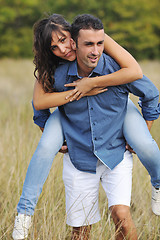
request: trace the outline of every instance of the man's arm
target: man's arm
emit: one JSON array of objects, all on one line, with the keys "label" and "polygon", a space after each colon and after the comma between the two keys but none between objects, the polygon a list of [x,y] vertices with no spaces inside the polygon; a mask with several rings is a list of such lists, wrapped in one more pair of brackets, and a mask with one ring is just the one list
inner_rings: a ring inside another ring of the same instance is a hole
[{"label": "man's arm", "polygon": [[42,132],[43,132],[43,131],[45,124],[49,117],[51,113],[49,109],[41,110],[36,110],[34,107],[33,100],[32,102],[32,106],[34,115],[33,118],[35,124],[39,126]]},{"label": "man's arm", "polygon": [[[39,126],[40,129],[43,133],[45,125],[45,124],[50,115],[51,114],[49,109],[41,110],[36,110],[34,107],[33,102],[32,100],[32,105],[34,113],[33,120],[34,118],[34,123]],[[68,152],[68,148],[66,142],[64,142],[60,150],[59,151],[59,152],[64,153]]]}]

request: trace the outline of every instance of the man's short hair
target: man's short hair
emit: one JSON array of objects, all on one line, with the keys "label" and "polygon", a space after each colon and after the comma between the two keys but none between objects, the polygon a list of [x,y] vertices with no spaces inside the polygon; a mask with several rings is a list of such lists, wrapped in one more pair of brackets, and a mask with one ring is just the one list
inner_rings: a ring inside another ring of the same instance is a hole
[{"label": "man's short hair", "polygon": [[71,26],[71,35],[73,39],[76,43],[77,45],[78,34],[79,36],[79,31],[82,29],[89,29],[100,30],[104,28],[102,23],[100,19],[89,14],[84,14],[76,16]]}]

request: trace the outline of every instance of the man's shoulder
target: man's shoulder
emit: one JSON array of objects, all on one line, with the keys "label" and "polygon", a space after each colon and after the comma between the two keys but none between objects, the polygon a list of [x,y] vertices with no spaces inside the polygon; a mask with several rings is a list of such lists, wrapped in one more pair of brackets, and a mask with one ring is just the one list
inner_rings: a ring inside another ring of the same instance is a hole
[{"label": "man's shoulder", "polygon": [[110,56],[105,53],[102,54],[102,55],[105,61],[109,63],[116,63],[117,65],[117,62]]},{"label": "man's shoulder", "polygon": [[63,61],[65,62],[60,62],[56,69],[55,73],[58,72],[60,72],[61,71],[69,68],[70,62],[68,61]]},{"label": "man's shoulder", "polygon": [[110,56],[105,53],[102,54],[102,55],[104,62],[104,67],[110,69],[111,73],[112,72],[116,71],[120,69],[120,67],[116,61]]},{"label": "man's shoulder", "polygon": [[70,66],[70,62],[66,62],[68,61],[64,62],[58,65],[58,66],[55,71],[54,77],[55,79],[66,76],[68,72]]}]

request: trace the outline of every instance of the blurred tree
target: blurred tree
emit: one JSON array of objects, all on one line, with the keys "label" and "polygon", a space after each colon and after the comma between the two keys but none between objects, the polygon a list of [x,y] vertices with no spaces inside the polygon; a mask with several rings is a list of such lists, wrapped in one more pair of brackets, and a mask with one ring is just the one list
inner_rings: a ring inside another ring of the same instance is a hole
[{"label": "blurred tree", "polygon": [[112,37],[123,46],[128,49],[129,52],[139,59],[142,58],[155,58],[159,57],[159,45],[160,41],[159,40],[160,20],[159,15],[160,17],[159,4],[159,0],[140,0],[142,1],[136,0],[132,1],[124,0],[112,0],[109,4],[105,2],[103,9],[104,12],[109,13],[109,18],[108,14],[102,18],[101,18],[108,33]]},{"label": "blurred tree", "polygon": [[0,43],[0,57],[5,57],[3,56],[12,57],[27,57],[32,56],[32,26],[35,21],[39,18],[41,14],[40,11],[41,11],[38,4],[39,0],[33,0],[35,1],[29,0],[0,0],[0,36],[1,34]]},{"label": "blurred tree", "polygon": [[138,59],[151,58],[159,58],[159,39],[160,21],[159,17],[160,15],[159,0],[114,0],[109,1],[99,0],[60,0],[56,1],[50,0],[0,0],[0,31],[1,35],[0,42],[0,57],[6,56],[17,57],[15,56],[24,57],[32,56],[32,29],[33,23],[39,19],[44,17],[48,14],[57,13],[61,14],[70,22],[72,22],[74,17],[78,14],[87,13],[93,14],[101,19],[104,25],[105,30],[109,35]]}]

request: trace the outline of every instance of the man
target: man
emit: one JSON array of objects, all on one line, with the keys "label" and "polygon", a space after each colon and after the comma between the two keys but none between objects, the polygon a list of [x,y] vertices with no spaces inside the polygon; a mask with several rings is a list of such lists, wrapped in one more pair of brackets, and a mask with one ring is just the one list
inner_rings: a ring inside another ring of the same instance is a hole
[{"label": "man", "polygon": [[[128,151],[125,153],[125,144],[122,132],[122,126],[126,109],[126,105],[128,97],[128,92],[132,91],[143,98],[144,107],[149,107],[153,100],[152,98],[157,99],[158,94],[157,91],[147,79],[143,79],[143,83],[149,84],[147,89],[151,89],[155,90],[155,94],[147,98],[142,86],[138,86],[139,84],[110,87],[106,93],[93,97],[87,97],[82,99],[78,102],[70,103],[60,108],[64,128],[71,160],[66,156],[64,160],[64,180],[66,191],[67,223],[73,227],[73,239],[78,239],[80,238],[87,239],[89,235],[90,225],[100,220],[100,216],[98,210],[98,188],[100,179],[108,198],[108,201],[112,216],[116,226],[117,234],[116,239],[122,239],[125,235],[130,239],[137,239],[136,231],[130,213],[129,205],[130,205],[132,167],[132,158]],[[88,15],[82,15],[76,19],[72,27],[74,33],[75,31],[73,46],[77,52],[77,60],[72,64],[67,64],[58,68],[55,77],[55,86],[59,91],[66,90],[63,84],[72,82],[78,78],[89,75],[92,76],[103,75],[118,70],[119,66],[110,58],[102,55],[103,49],[104,33],[103,26],[100,20]]]},{"label": "man", "polygon": [[[132,171],[132,157],[128,151],[125,152],[125,139],[123,138],[122,127],[126,110],[129,92],[141,97],[143,105],[143,115],[147,114],[151,117],[153,113],[147,112],[150,106],[155,105],[155,100],[158,96],[157,90],[147,78],[143,77],[143,80],[138,80],[132,83],[121,86],[113,87],[109,87],[107,92],[94,96],[81,98],[80,100],[65,104],[59,108],[61,113],[62,124],[71,160],[66,155],[64,158],[64,170],[63,175],[66,193],[67,223],[73,227],[73,234],[72,239],[88,239],[89,236],[90,226],[100,220],[98,208],[98,188],[100,180],[107,196],[109,208],[115,224],[116,232],[116,239],[124,239],[125,236],[129,239],[137,239],[136,230],[130,212],[131,183]],[[59,67],[55,74],[55,87],[58,91],[67,90],[66,86],[72,86],[72,82],[78,78],[92,76],[105,75],[113,72],[119,70],[119,67],[115,61],[108,56],[103,54],[104,42],[104,30],[101,21],[93,16],[84,14],[77,17],[72,25],[73,48],[76,50],[77,60]]]}]

